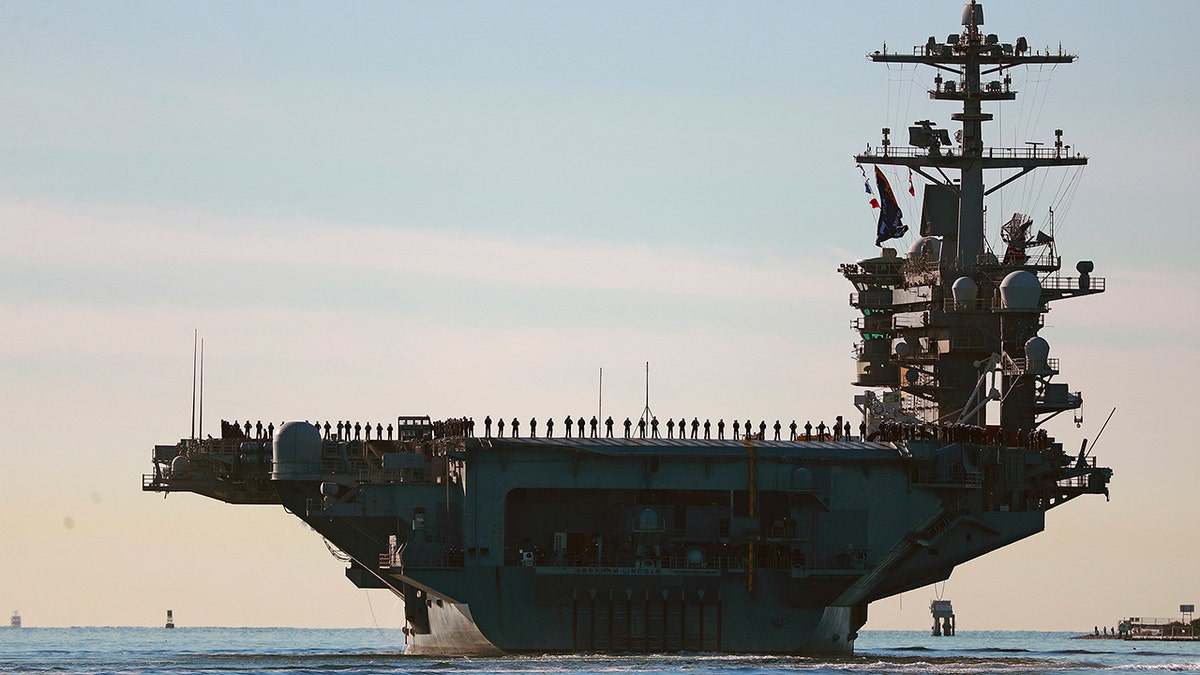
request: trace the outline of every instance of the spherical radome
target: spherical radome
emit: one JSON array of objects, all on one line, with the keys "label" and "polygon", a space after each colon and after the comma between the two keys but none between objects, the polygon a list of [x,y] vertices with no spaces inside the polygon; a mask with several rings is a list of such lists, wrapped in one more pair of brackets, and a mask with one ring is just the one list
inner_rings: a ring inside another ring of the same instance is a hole
[{"label": "spherical radome", "polygon": [[1039,306],[1042,287],[1036,276],[1026,270],[1018,270],[1008,274],[1002,281],[1000,285],[1000,290],[1002,305],[1005,309],[1023,311],[1037,311]]}]

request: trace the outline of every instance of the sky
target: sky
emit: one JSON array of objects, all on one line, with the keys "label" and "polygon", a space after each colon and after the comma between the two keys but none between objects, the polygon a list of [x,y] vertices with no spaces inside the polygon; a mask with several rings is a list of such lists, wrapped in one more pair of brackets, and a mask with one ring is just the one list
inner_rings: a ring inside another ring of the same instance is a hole
[{"label": "sky", "polygon": [[[949,125],[952,107],[927,100],[933,73],[870,63],[867,52],[904,49],[959,31],[960,3],[636,2],[585,3],[15,2],[0,5],[0,429],[0,607],[19,609],[29,626],[157,625],[171,607],[179,625],[400,626],[403,611],[389,593],[354,589],[318,535],[276,506],[231,506],[189,494],[155,495],[139,490],[155,446],[190,435],[193,333],[205,340],[204,432],[216,432],[218,419],[391,419],[397,415],[561,417],[594,411],[603,367],[605,413],[634,417],[643,410],[648,362],[651,407],[660,416],[827,420],[853,412],[850,288],[836,266],[874,254],[874,218],[852,155],[918,119]],[[1081,429],[1064,416],[1049,429],[1071,449],[1117,408],[1094,453],[1115,471],[1111,499],[1080,498],[1048,513],[1046,532],[958,567],[947,583],[872,604],[867,629],[926,629],[931,598],[952,599],[961,629],[1089,630],[1127,616],[1175,616],[1179,604],[1198,602],[1193,493],[1200,466],[1188,429],[1187,383],[1199,374],[1196,252],[1200,237],[1187,158],[1200,151],[1191,121],[1200,102],[1190,51],[1200,4],[989,1],[985,30],[1081,55],[1074,65],[1013,72],[1019,100],[990,108],[997,118],[985,131],[992,146],[1063,141],[1092,159],[1087,168],[1023,180],[989,199],[989,238],[1017,210],[1045,225],[1051,207],[1064,266],[1091,259],[1108,292],[1055,304],[1043,331],[1068,383],[1086,397]],[[910,224],[920,205],[891,172]]]}]

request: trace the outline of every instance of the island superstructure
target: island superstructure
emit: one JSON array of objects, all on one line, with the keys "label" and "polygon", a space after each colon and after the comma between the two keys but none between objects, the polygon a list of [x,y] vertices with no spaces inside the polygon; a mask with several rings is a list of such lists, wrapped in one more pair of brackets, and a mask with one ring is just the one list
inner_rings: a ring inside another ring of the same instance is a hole
[{"label": "island superstructure", "polygon": [[[1104,291],[1090,261],[1081,261],[1074,276],[1063,276],[1054,235],[1019,213],[1001,229],[1005,248],[997,254],[986,243],[985,197],[1039,168],[1081,165],[1087,160],[1062,144],[995,149],[984,146],[985,102],[1014,99],[1007,71],[1029,65],[1072,62],[1075,56],[1030,52],[1023,37],[1010,44],[982,32],[982,6],[973,2],[963,9],[962,31],[902,53],[873,52],[873,62],[927,65],[937,70],[932,99],[961,103],[956,136],[926,120],[913,123],[906,146],[895,146],[887,129],[880,145],[855,157],[860,164],[908,167],[925,178],[919,238],[905,255],[883,246],[878,255],[840,267],[855,289],[850,303],[862,312],[855,355],[860,427],[771,434],[747,423],[737,438],[684,419],[678,434],[577,419],[537,436],[530,425],[501,427],[411,415],[377,428],[289,421],[271,435],[227,423],[219,438],[156,446],[143,490],[192,492],[230,503],[282,505],[324,537],[347,560],[346,576],[360,588],[387,588],[404,600],[408,651],[431,654],[604,651],[635,652],[692,651],[771,653],[849,652],[867,617],[867,603],[946,579],[955,566],[1043,530],[1046,511],[1084,494],[1106,494],[1111,473],[1085,451],[1070,452],[1042,426],[1047,419],[1082,406],[1082,395],[1057,380],[1060,365],[1039,333],[1051,302]],[[899,213],[885,202],[879,244],[886,244]],[[998,169],[1014,172],[989,186],[985,179]]]}]

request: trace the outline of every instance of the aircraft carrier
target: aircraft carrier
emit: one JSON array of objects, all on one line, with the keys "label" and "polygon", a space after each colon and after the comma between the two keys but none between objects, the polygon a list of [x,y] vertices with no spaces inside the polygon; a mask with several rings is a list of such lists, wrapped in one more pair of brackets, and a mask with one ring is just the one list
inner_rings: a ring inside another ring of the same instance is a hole
[{"label": "aircraft carrier", "polygon": [[[911,124],[905,144],[889,130],[855,160],[876,169],[865,185],[878,206],[877,255],[840,267],[853,289],[849,302],[862,314],[854,323],[858,420],[781,431],[748,422],[730,433],[693,419],[666,430],[652,418],[635,425],[578,419],[535,430],[530,423],[397,417],[393,426],[290,422],[277,429],[224,424],[221,437],[156,446],[144,491],[192,492],[232,504],[280,504],[326,539],[347,561],[346,577],[360,588],[389,588],[404,601],[408,652],[431,654],[604,651],[615,652],[847,653],[867,619],[867,603],[947,579],[955,566],[1043,530],[1046,511],[1084,494],[1106,494],[1111,473],[1074,440],[1051,438],[1043,425],[1050,417],[1080,410],[1082,395],[1057,379],[1061,365],[1040,333],[1051,302],[1104,292],[1106,282],[1086,259],[1064,274],[1051,218],[1037,225],[1024,213],[1005,218],[994,247],[986,237],[985,198],[1041,169],[1080,167],[1088,162],[1056,132],[1053,141],[1013,147],[985,147],[986,103],[1015,100],[1010,70],[1072,63],[1074,55],[1031,50],[1024,36],[1005,41],[983,30],[983,6],[972,1],[952,34],[897,52],[885,49],[867,54],[871,62],[933,68],[931,99],[954,103],[953,130],[924,119]],[[890,183],[909,170],[922,178],[918,238],[906,252],[887,246],[907,229]]]}]

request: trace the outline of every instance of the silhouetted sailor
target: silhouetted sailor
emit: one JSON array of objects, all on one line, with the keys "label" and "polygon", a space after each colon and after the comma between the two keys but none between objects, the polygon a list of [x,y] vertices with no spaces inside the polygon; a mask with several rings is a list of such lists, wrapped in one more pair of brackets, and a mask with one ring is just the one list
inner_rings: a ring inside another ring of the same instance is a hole
[{"label": "silhouetted sailor", "polygon": [[255,427],[255,431],[256,433],[255,438],[260,439],[263,437],[263,426],[261,421],[257,421]]},{"label": "silhouetted sailor", "polygon": [[516,438],[519,434],[519,421],[515,416],[511,423],[512,433],[512,437]]},{"label": "silhouetted sailor", "polygon": [[746,420],[744,428],[744,433],[745,437],[749,438],[751,434],[751,425],[750,420]]},{"label": "silhouetted sailor", "polygon": [[564,420],[565,430],[565,437],[569,439],[572,435],[572,428],[573,422],[572,418],[568,415]]},{"label": "silhouetted sailor", "polygon": [[365,440],[370,440],[371,434],[371,426],[368,422],[365,426]]},{"label": "silhouetted sailor", "polygon": [[323,425],[324,435],[324,439],[328,440],[330,436],[331,424],[327,421]]},{"label": "silhouetted sailor", "polygon": [[844,437],[846,440],[850,440],[851,425],[847,420],[844,424]]},{"label": "silhouetted sailor", "polygon": [[[596,439],[598,431],[598,421],[596,417],[592,416],[589,423],[590,427],[591,437]],[[611,435],[611,417],[609,423],[610,437]]]},{"label": "silhouetted sailor", "polygon": [[640,418],[638,423],[639,435],[642,439],[646,438],[646,422],[645,418]]},{"label": "silhouetted sailor", "polygon": [[273,435],[274,427],[273,422],[269,422],[267,428],[267,438],[273,439]]},{"label": "silhouetted sailor", "polygon": [[659,424],[657,418],[653,417],[651,421],[652,438],[659,438]]},{"label": "silhouetted sailor", "polygon": [[673,419],[668,418],[667,427],[668,435],[668,439],[673,439],[673,432],[675,424]]},{"label": "silhouetted sailor", "polygon": [[531,418],[530,423],[530,438],[536,438],[536,427],[537,425],[536,418]]},{"label": "silhouetted sailor", "polygon": [[710,434],[711,426],[710,420],[707,418],[703,425],[704,429],[704,440],[710,440],[711,438]]},{"label": "silhouetted sailor", "polygon": [[779,420],[776,420],[773,428],[774,430],[774,440],[781,440],[780,434],[781,432],[781,424]]},{"label": "silhouetted sailor", "polygon": [[[767,426],[765,420],[760,420],[759,430],[759,434],[758,438],[761,440],[765,440],[765,433]],[[778,441],[778,432],[775,437]]]},{"label": "silhouetted sailor", "polygon": [[489,414],[484,419],[485,433],[485,437],[491,438],[491,432],[492,420]]},{"label": "silhouetted sailor", "polygon": [[733,439],[738,440],[740,437],[740,421],[736,419],[733,423]]},{"label": "silhouetted sailor", "polygon": [[826,430],[827,428],[825,424],[822,419],[819,423],[817,427],[818,437],[819,440],[826,440]]},{"label": "silhouetted sailor", "polygon": [[631,423],[629,418],[627,417],[624,422],[624,430],[625,438],[630,438],[631,430]]},{"label": "silhouetted sailor", "polygon": [[552,417],[547,419],[547,432],[546,437],[549,438],[553,437],[553,431],[554,421]]},{"label": "silhouetted sailor", "polygon": [[498,437],[503,438],[504,434],[504,418],[499,418],[497,423],[498,433]]},{"label": "silhouetted sailor", "polygon": [[805,441],[810,441],[812,438],[812,428],[811,421],[807,421],[804,427],[805,431]]},{"label": "silhouetted sailor", "polygon": [[718,440],[724,440],[724,434],[725,424],[722,417],[719,421],[717,425],[718,431]]},{"label": "silhouetted sailor", "polygon": [[793,419],[789,427],[790,433],[790,440],[795,442],[797,431],[797,423]]},{"label": "silhouetted sailor", "polygon": [[691,438],[696,439],[698,434],[698,430],[700,425],[698,419],[694,417],[691,426]]},{"label": "silhouetted sailor", "polygon": [[354,425],[354,439],[359,441],[361,434],[361,424],[356,422]]},{"label": "silhouetted sailor", "polygon": [[[577,434],[579,438],[584,438],[584,433],[585,421],[582,415],[577,420]],[[595,435],[594,430],[595,426],[595,422],[594,417],[592,422],[593,428],[593,436]]]},{"label": "silhouetted sailor", "polygon": [[865,420],[860,423],[859,427],[860,435],[860,440],[866,440],[867,432],[867,425]]},{"label": "silhouetted sailor", "polygon": [[250,422],[247,420],[244,425],[245,435],[249,439],[252,426]]},{"label": "silhouetted sailor", "polygon": [[387,428],[387,440],[391,441],[393,438],[393,426],[390,422]]},{"label": "silhouetted sailor", "polygon": [[833,435],[835,441],[841,440],[842,434],[842,417],[843,416],[839,415],[835,417],[835,422],[833,426]]}]

